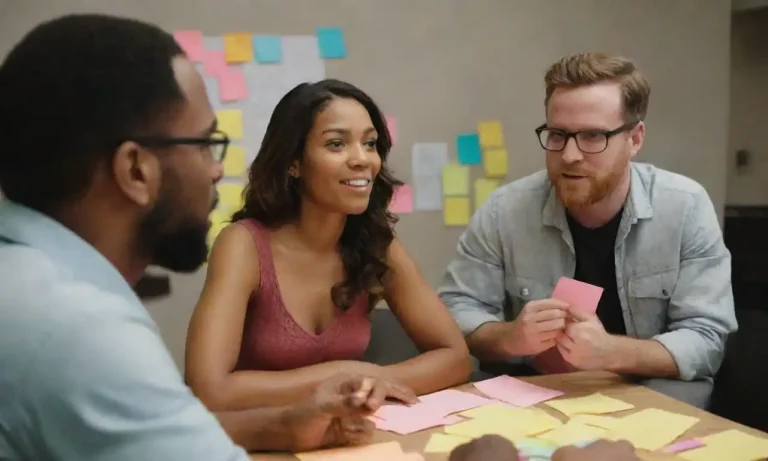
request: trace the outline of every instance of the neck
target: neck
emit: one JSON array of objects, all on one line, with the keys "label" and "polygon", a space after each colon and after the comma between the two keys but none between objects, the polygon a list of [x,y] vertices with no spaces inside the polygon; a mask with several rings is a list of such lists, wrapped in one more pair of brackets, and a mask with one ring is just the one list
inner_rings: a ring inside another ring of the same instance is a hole
[{"label": "neck", "polygon": [[604,225],[614,218],[624,205],[628,196],[630,188],[630,171],[628,167],[625,173],[620,180],[616,187],[605,197],[599,201],[591,205],[584,207],[569,209],[568,212],[572,217],[582,225],[588,228],[596,228]]},{"label": "neck", "polygon": [[339,213],[330,213],[313,204],[305,201],[302,205],[298,220],[292,227],[299,241],[308,248],[320,252],[331,252],[337,250],[346,221],[346,215]]}]

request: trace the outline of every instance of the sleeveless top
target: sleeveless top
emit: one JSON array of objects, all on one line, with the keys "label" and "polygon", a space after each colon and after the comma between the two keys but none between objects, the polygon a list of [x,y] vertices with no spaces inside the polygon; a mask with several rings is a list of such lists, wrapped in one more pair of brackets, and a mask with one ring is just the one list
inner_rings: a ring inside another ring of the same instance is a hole
[{"label": "sleeveless top", "polygon": [[319,334],[307,331],[297,323],[285,307],[279,288],[267,228],[254,219],[238,221],[249,230],[256,245],[260,264],[260,284],[249,297],[237,370],[279,371],[295,369],[325,362],[340,360],[360,360],[367,349],[371,334],[371,326],[366,295],[362,295],[345,311],[339,310],[336,319]]}]

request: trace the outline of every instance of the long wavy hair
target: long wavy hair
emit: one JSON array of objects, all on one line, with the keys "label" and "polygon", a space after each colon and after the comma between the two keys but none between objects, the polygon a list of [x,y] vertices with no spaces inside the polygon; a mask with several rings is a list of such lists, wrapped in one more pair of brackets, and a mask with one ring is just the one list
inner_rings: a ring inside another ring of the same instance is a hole
[{"label": "long wavy hair", "polygon": [[384,117],[378,107],[368,95],[351,84],[333,79],[328,79],[313,83],[302,83],[291,90],[279,101],[272,115],[259,151],[249,170],[249,179],[243,194],[243,207],[232,215],[232,222],[252,218],[273,229],[298,220],[302,202],[301,178],[294,178],[288,171],[295,162],[301,163],[304,158],[307,137],[314,124],[316,116],[324,110],[334,98],[354,99],[365,107],[378,134],[376,148],[381,160],[381,169],[374,179],[368,207],[362,214],[348,215],[338,246],[345,273],[344,280],[331,287],[331,297],[334,304],[345,311],[361,295],[367,293],[369,309],[382,298],[384,279],[389,269],[387,262],[387,251],[394,237],[394,225],[398,218],[388,211],[395,187],[402,185],[387,168],[386,160],[392,145],[392,140]]}]

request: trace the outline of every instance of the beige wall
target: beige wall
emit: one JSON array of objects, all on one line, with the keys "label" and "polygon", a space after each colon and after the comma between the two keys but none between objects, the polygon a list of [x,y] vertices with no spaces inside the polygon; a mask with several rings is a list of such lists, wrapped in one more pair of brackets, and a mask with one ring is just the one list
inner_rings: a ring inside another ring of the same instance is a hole
[{"label": "beige wall", "polygon": [[[21,35],[40,20],[71,11],[98,11],[130,15],[156,22],[167,28],[201,28],[207,35],[236,30],[283,34],[311,34],[317,26],[342,26],[346,33],[349,59],[327,64],[327,75],[349,80],[372,94],[388,113],[398,117],[399,143],[392,156],[392,165],[401,178],[410,181],[410,146],[417,141],[453,142],[456,133],[472,130],[480,119],[501,119],[510,153],[510,180],[543,168],[543,156],[532,131],[542,120],[542,74],[547,65],[564,54],[588,49],[622,53],[635,59],[653,84],[647,142],[641,159],[694,177],[706,186],[719,210],[725,201],[726,177],[723,171],[728,147],[730,4],[729,0],[449,0],[228,0],[224,1],[196,0],[0,0],[0,54],[6,52]],[[440,212],[405,215],[397,229],[431,284],[436,284],[453,252],[460,228],[445,229]],[[187,322],[204,278],[202,274],[173,277],[173,296],[149,306],[174,354],[181,363]]]},{"label": "beige wall", "polygon": [[[768,205],[768,128],[768,8],[739,12],[733,15],[731,52],[732,58],[730,125],[727,188],[726,202],[730,205]],[[737,169],[735,154],[738,149],[746,149],[750,154],[751,163],[746,167]]]}]

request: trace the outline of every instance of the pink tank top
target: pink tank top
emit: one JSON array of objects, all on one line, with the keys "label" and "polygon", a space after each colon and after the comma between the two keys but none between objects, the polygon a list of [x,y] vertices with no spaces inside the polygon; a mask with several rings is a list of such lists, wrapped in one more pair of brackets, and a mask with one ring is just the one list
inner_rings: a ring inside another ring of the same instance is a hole
[{"label": "pink tank top", "polygon": [[363,295],[346,311],[339,311],[338,317],[321,333],[308,332],[297,323],[284,305],[275,271],[268,231],[262,224],[255,220],[249,219],[238,222],[249,230],[257,247],[260,266],[260,285],[251,295],[248,303],[241,348],[237,369],[244,370],[278,371],[294,369],[336,360],[360,360],[367,349],[371,333],[371,327],[367,303],[367,296]]}]

